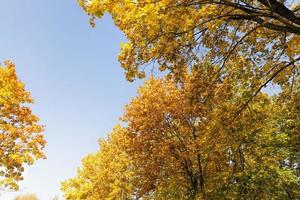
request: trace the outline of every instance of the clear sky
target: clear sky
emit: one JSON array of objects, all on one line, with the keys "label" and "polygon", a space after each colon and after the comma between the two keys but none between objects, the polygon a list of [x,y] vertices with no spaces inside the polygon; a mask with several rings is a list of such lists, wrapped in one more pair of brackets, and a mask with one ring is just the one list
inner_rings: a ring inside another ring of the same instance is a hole
[{"label": "clear sky", "polygon": [[[22,193],[36,193],[41,200],[47,200],[56,195],[60,195],[60,182],[75,175],[77,168],[80,164],[82,157],[98,149],[98,139],[107,135],[122,114],[122,108],[136,93],[136,89],[140,81],[130,83],[125,80],[124,73],[117,60],[120,42],[125,41],[124,37],[113,24],[109,16],[99,21],[94,29],[89,26],[88,17],[77,4],[76,0],[11,0],[7,1],[0,1],[0,62],[10,59],[16,64],[18,76],[23,81],[35,100],[35,104],[32,107],[34,113],[40,117],[41,121],[46,127],[45,135],[48,143],[46,148],[47,160],[41,160],[26,170],[25,179],[21,184]],[[0,200],[10,200],[19,193],[10,192],[0,195]]]}]

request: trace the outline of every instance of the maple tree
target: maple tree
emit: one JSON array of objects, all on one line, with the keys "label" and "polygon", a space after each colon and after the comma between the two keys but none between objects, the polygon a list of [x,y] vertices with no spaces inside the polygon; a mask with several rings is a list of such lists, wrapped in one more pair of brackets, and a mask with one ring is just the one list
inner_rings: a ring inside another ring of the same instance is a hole
[{"label": "maple tree", "polygon": [[[139,95],[126,108],[124,119],[128,124],[129,132],[132,139],[131,149],[133,160],[137,168],[137,173],[141,178],[141,182],[136,183],[142,196],[150,193],[159,192],[154,199],[178,199],[178,196],[184,199],[222,199],[226,197],[230,199],[245,198],[262,199],[274,198],[287,199],[287,194],[283,188],[298,184],[296,176],[290,169],[281,168],[279,161],[285,160],[287,151],[286,135],[273,127],[275,122],[272,118],[273,109],[272,102],[265,94],[261,94],[239,118],[232,122],[232,110],[238,109],[240,88],[225,88],[233,86],[223,84],[210,88],[206,86],[210,83],[208,74],[201,71],[185,80],[182,88],[178,88],[177,84],[172,81],[151,79],[139,91]],[[157,188],[170,185],[176,186],[174,197],[169,190],[161,194]],[[201,95],[194,99],[196,94]],[[180,181],[181,185],[176,185]]]},{"label": "maple tree", "polygon": [[[118,144],[119,151],[123,152],[120,157],[116,150],[112,151],[102,148],[96,155],[88,156],[83,163],[83,167],[75,178],[69,180],[62,186],[68,200],[84,198],[88,199],[120,199],[120,189],[122,184],[117,185],[111,184],[119,181],[120,177],[128,177],[122,180],[131,180],[126,186],[131,188],[127,199],[250,199],[286,199],[299,197],[299,187],[297,170],[285,164],[291,155],[293,155],[290,144],[291,136],[287,131],[292,129],[283,130],[283,126],[278,126],[283,113],[277,98],[274,99],[261,92],[236,119],[235,114],[236,110],[240,109],[239,104],[247,97],[243,91],[247,86],[247,75],[241,78],[240,75],[251,72],[246,70],[237,77],[232,76],[217,84],[210,84],[213,78],[212,73],[219,68],[207,64],[193,69],[192,73],[185,73],[179,83],[169,78],[150,78],[138,91],[138,96],[127,105],[122,120],[126,125],[119,134],[115,134],[115,140],[122,141],[124,145]],[[107,140],[108,147],[114,148],[115,142]],[[127,155],[124,163],[118,164],[119,159],[123,160],[123,155]],[[85,197],[77,194],[84,190]],[[117,194],[111,198],[110,193]],[[89,185],[87,190],[85,185]]]},{"label": "maple tree", "polygon": [[45,141],[42,134],[43,126],[38,124],[38,118],[32,114],[29,104],[33,103],[33,99],[30,97],[30,93],[26,91],[24,85],[17,77],[14,64],[10,61],[6,61],[4,66],[0,66],[0,187],[12,190],[17,190],[18,186],[17,182],[23,179],[22,174],[24,170],[24,164],[32,165],[36,159],[45,158],[43,151],[45,145]]}]

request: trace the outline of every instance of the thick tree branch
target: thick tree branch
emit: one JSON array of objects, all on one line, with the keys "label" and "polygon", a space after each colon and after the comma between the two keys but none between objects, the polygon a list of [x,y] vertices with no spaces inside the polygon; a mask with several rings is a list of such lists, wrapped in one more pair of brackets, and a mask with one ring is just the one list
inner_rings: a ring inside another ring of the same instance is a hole
[{"label": "thick tree branch", "polygon": [[257,15],[233,15],[229,17],[229,19],[234,20],[248,20],[256,22],[266,28],[271,29],[277,31],[284,32],[288,32],[293,33],[300,34],[300,28],[299,30],[295,28],[291,28],[288,26],[284,26],[268,22],[267,22],[261,18],[256,16]]},{"label": "thick tree branch", "polygon": [[245,102],[237,113],[235,117],[233,118],[236,119],[239,115],[249,104],[253,99],[254,97],[258,95],[259,92],[273,80],[276,76],[287,68],[293,65],[297,62],[300,61],[300,57],[298,57],[298,58],[294,60],[291,62],[290,62],[283,66],[278,70],[270,77],[261,85],[260,86],[246,102]]},{"label": "thick tree branch", "polygon": [[299,25],[300,25],[300,18],[296,16],[294,12],[288,9],[285,5],[280,2],[276,0],[257,0],[260,2],[264,5],[268,7],[275,13],[276,13],[281,16]]}]

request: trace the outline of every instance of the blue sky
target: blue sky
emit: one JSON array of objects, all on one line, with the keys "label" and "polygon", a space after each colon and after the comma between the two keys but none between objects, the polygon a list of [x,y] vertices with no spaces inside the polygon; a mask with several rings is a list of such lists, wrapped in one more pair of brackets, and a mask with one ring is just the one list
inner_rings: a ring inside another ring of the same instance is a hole
[{"label": "blue sky", "polygon": [[[98,139],[107,135],[122,114],[122,108],[136,93],[136,88],[141,82],[130,83],[125,80],[124,73],[117,60],[120,42],[125,41],[124,36],[113,24],[109,16],[105,16],[102,20],[98,22],[96,28],[91,28],[88,22],[88,17],[77,4],[76,0],[11,0],[9,1],[1,1],[0,24],[0,62],[10,59],[16,64],[18,76],[23,81],[35,100],[35,104],[32,107],[34,113],[40,117],[41,121],[46,127],[45,135],[48,143],[46,150],[47,160],[38,161],[35,165],[28,168],[25,173],[25,179],[21,184],[21,193],[36,193],[41,200],[47,200],[56,195],[60,195],[60,181],[74,176],[82,158],[89,153],[98,150]],[[18,192],[1,193],[0,200],[11,200]]]}]

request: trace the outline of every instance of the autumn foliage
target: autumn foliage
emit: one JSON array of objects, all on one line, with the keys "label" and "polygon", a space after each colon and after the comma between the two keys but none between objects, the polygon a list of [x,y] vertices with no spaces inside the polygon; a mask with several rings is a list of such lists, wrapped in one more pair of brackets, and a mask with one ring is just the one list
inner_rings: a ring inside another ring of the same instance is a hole
[{"label": "autumn foliage", "polygon": [[238,62],[243,58],[253,69],[257,70],[257,78],[262,82],[255,89],[267,82],[277,77],[277,82],[285,82],[293,73],[293,65],[299,60],[300,30],[299,4],[291,4],[291,1],[263,0],[246,1],[224,0],[141,0],[134,1],[128,0],[79,0],[80,4],[91,17],[93,25],[96,18],[100,18],[107,12],[111,15],[115,24],[125,35],[128,41],[121,45],[121,52],[119,56],[119,60],[126,73],[127,80],[132,80],[137,77],[144,78],[146,66],[155,66],[161,71],[167,70],[175,76],[180,76],[185,68],[192,68],[194,63],[203,60],[210,60],[220,67],[220,74],[232,69],[225,64]]},{"label": "autumn foliage", "polygon": [[[125,107],[121,122],[112,132],[107,140],[101,140],[99,151],[83,159],[83,167],[79,169],[77,176],[62,183],[62,189],[67,199],[195,199],[300,199],[300,151],[299,147],[300,143],[300,81],[299,77],[300,45],[300,5],[291,1],[261,0],[250,1],[216,0],[139,0],[135,1],[121,0],[79,0],[80,5],[91,17],[91,24],[95,27],[95,20],[107,13],[111,15],[115,24],[126,36],[127,42],[122,44],[119,59],[129,81],[146,76],[147,72],[165,71],[167,75],[161,78],[150,77],[138,91],[138,95]],[[265,87],[275,86],[280,87],[278,95],[269,95],[261,90]]]},{"label": "autumn foliage", "polygon": [[[119,122],[108,135],[106,139],[99,139],[99,150],[83,158],[82,165],[78,170],[76,176],[62,182],[61,188],[67,200],[129,200],[179,200],[183,199],[198,200],[247,199],[269,200],[300,199],[300,25],[300,5],[299,1],[279,0],[78,0],[79,4],[90,17],[91,26],[96,26],[96,20],[107,13],[111,16],[114,23],[125,35],[127,41],[119,46],[121,50],[118,59],[128,81],[145,78],[149,74],[148,78],[138,90],[137,95],[125,107]],[[45,158],[43,150],[46,144],[43,134],[44,128],[30,108],[33,101],[23,82],[18,79],[13,62],[7,61],[0,68],[0,190],[14,191],[19,189],[18,183],[22,180],[25,167],[33,164],[36,160]],[[35,195],[16,196],[15,200],[38,199]],[[277,93],[273,94],[272,86],[279,88]]]},{"label": "autumn foliage", "polygon": [[126,151],[128,143],[126,132],[127,130],[119,125],[117,125],[110,134],[108,140],[99,140],[100,148],[101,150],[84,158],[82,162],[83,168],[78,170],[78,176],[62,183],[62,189],[65,193],[66,199],[94,199],[92,200],[101,199],[130,199],[134,193],[133,180],[134,173],[132,169],[133,167],[131,159]]},{"label": "autumn foliage", "polygon": [[38,124],[38,118],[32,114],[29,104],[33,103],[33,100],[30,96],[29,92],[26,91],[24,85],[17,77],[14,64],[10,61],[6,61],[4,66],[0,66],[0,187],[3,188],[13,190],[17,190],[18,186],[17,182],[23,179],[22,175],[25,165],[32,165],[36,159],[45,158],[43,151],[45,145],[45,141],[42,134],[43,126]]},{"label": "autumn foliage", "polygon": [[[107,140],[101,140],[100,149],[97,153],[90,155],[83,160],[83,166],[76,177],[63,182],[62,187],[67,199],[198,199],[280,199],[299,198],[299,156],[297,147],[299,132],[297,118],[299,114],[296,108],[291,108],[289,113],[284,112],[285,108],[279,107],[283,94],[277,97],[271,97],[264,93],[260,93],[236,119],[235,115],[242,97],[242,87],[234,86],[235,80],[228,79],[226,83],[210,85],[210,73],[214,68],[210,65],[202,66],[190,73],[186,73],[180,84],[168,78],[150,78],[138,91],[138,96],[127,105],[122,120],[127,125],[123,127],[118,125],[112,132]],[[294,91],[299,96],[299,84]],[[292,121],[283,120],[287,117]]]}]

